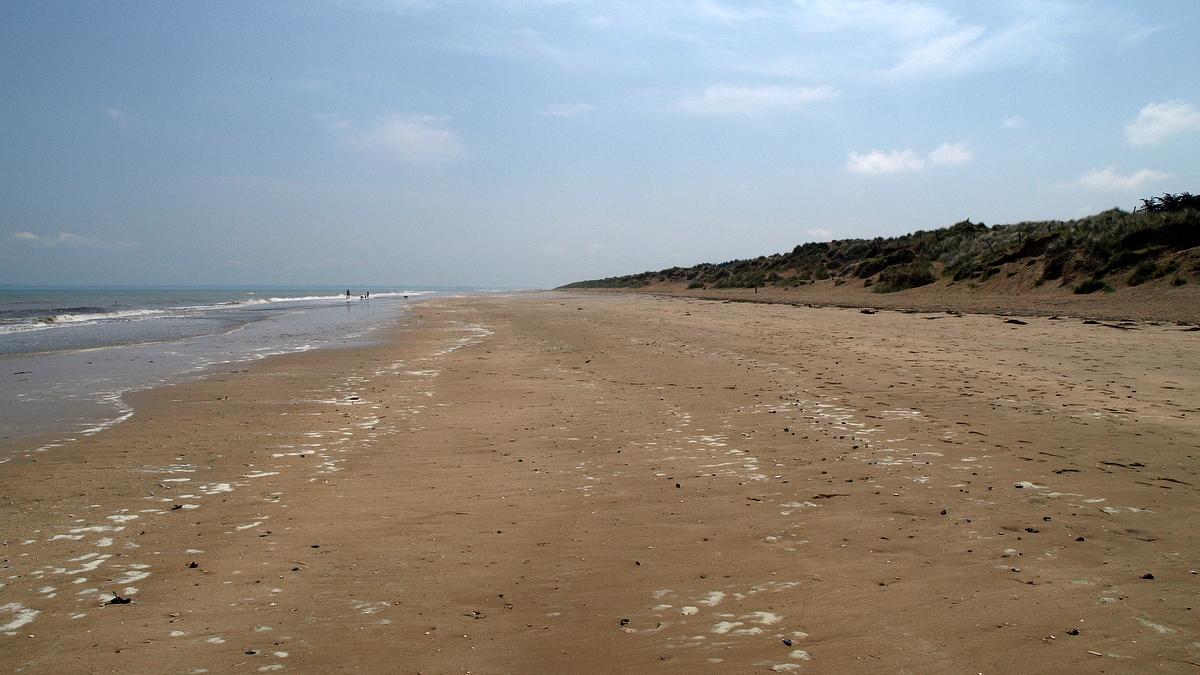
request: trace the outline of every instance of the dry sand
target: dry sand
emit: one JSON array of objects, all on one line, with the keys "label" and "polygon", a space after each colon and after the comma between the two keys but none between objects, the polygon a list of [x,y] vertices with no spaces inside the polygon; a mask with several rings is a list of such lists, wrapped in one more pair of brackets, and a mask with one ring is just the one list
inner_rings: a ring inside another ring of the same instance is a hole
[{"label": "dry sand", "polygon": [[[391,344],[279,357],[201,381],[142,393],[132,420],[75,444],[0,464],[4,484],[0,659],[15,672],[772,672],[1197,672],[1200,559],[1197,453],[1200,442],[1200,332],[1144,323],[1119,328],[1068,320],[857,311],[618,295],[537,293],[510,297],[443,299],[422,303]],[[105,605],[116,593],[130,604]]]},{"label": "dry sand", "polygon": [[[717,288],[689,289],[683,282],[655,282],[637,289],[621,289],[619,293],[636,293],[709,299],[857,308],[862,307],[927,311],[952,311],[1019,316],[1066,316],[1110,320],[1126,320],[1161,321],[1200,324],[1200,285],[1192,283],[1177,287],[1164,278],[1134,287],[1120,286],[1114,293],[1102,292],[1078,295],[1069,287],[1052,283],[1036,286],[1032,268],[1013,278],[994,278],[974,289],[964,282],[952,283],[943,279],[927,286],[891,293],[879,293],[855,280],[839,285],[831,279],[797,287]],[[615,292],[608,289],[593,292]]]}]

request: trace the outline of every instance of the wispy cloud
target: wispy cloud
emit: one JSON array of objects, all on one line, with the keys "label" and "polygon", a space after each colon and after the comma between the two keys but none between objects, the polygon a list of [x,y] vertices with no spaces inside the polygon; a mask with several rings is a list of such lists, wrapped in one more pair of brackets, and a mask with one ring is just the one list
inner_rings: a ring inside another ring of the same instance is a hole
[{"label": "wispy cloud", "polygon": [[382,157],[401,160],[412,164],[440,166],[458,161],[467,156],[467,151],[457,135],[446,127],[447,118],[425,115],[393,115],[378,119],[368,125],[360,126],[346,119],[334,116],[321,117],[330,132],[341,137],[348,147]]},{"label": "wispy cloud", "polygon": [[1017,115],[1011,115],[1002,118],[1000,125],[1005,128],[1017,128],[1022,127],[1026,124],[1026,120],[1023,116]]},{"label": "wispy cloud", "polygon": [[1122,174],[1118,172],[1115,166],[1093,169],[1067,184],[1068,187],[1076,187],[1090,190],[1110,192],[1126,192],[1140,190],[1151,184],[1169,178],[1170,174],[1151,169],[1142,169],[1129,174]]},{"label": "wispy cloud", "polygon": [[110,122],[119,128],[125,130],[129,129],[132,125],[132,120],[127,112],[115,107],[105,107],[103,111]]},{"label": "wispy cloud", "polygon": [[1071,37],[1107,24],[1096,17],[1106,12],[1080,4],[1051,1],[1012,2],[990,6],[987,18],[971,19],[933,3],[910,0],[795,0],[789,3],[755,3],[751,5],[715,2],[680,3],[674,16],[664,21],[688,27],[683,33],[688,41],[706,50],[716,64],[752,72],[814,76],[820,72],[825,80],[906,79],[967,75],[972,73],[1061,64],[1068,58]]},{"label": "wispy cloud", "polygon": [[837,89],[827,86],[799,87],[777,86],[746,86],[718,84],[706,88],[702,94],[681,100],[678,105],[683,111],[693,114],[740,115],[755,115],[798,110],[814,102],[831,99],[838,95]]},{"label": "wispy cloud", "polygon": [[947,142],[941,144],[924,156],[910,149],[883,151],[877,149],[866,153],[849,152],[846,164],[846,170],[851,173],[863,175],[880,175],[919,171],[929,166],[955,165],[970,162],[974,156],[973,152],[965,141],[951,143]]},{"label": "wispy cloud", "polygon": [[973,152],[966,142],[958,142],[954,143],[943,143],[929,153],[928,158],[929,162],[934,165],[953,165],[966,163],[972,160],[974,156]]},{"label": "wispy cloud", "polygon": [[575,25],[635,38],[650,37],[656,46],[667,42],[690,53],[717,70],[832,82],[945,76],[1063,63],[1069,57],[1072,38],[1082,33],[1104,31],[1120,39],[1137,21],[1116,10],[1060,0],[1030,0],[989,4],[985,11],[955,11],[961,5],[919,0],[678,0],[671,2],[638,2],[624,0],[338,0],[351,6],[408,17],[461,14],[464,6],[477,8],[486,23],[464,24],[458,16],[454,33],[433,37],[444,47],[494,55],[548,57],[568,63],[591,60],[582,54],[594,48],[594,44],[545,29],[548,8],[556,14],[573,14]]},{"label": "wispy cloud", "polygon": [[851,173],[866,175],[879,175],[914,171],[922,169],[925,164],[923,159],[911,150],[894,150],[887,152],[873,150],[867,153],[862,154],[854,152],[849,153],[846,165],[846,170]]},{"label": "wispy cloud", "polygon": [[595,108],[591,105],[586,103],[561,103],[549,105],[539,112],[545,116],[567,118],[572,118],[591,111]]},{"label": "wispy cloud", "polygon": [[1123,37],[1123,41],[1129,44],[1135,44],[1143,41],[1152,35],[1163,30],[1165,26],[1157,25],[1155,26],[1146,26],[1134,28]]},{"label": "wispy cloud", "polygon": [[29,231],[18,231],[11,234],[12,240],[30,245],[49,247],[56,247],[61,246],[97,249],[120,250],[131,249],[137,246],[136,242],[120,240],[109,240],[83,236],[67,232],[63,232],[56,235],[42,236]]},{"label": "wispy cloud", "polygon": [[824,240],[828,240],[832,238],[833,234],[831,230],[824,228],[817,227],[815,228],[811,228],[806,231],[808,235]]},{"label": "wispy cloud", "polygon": [[489,26],[466,31],[451,40],[449,46],[460,51],[490,56],[511,58],[515,57],[562,62],[566,60],[566,54],[562,48],[549,42],[540,31],[528,27],[502,28]]},{"label": "wispy cloud", "polygon": [[1171,137],[1180,134],[1200,131],[1200,112],[1186,102],[1174,100],[1160,103],[1152,102],[1143,107],[1137,118],[1125,126],[1125,139],[1128,144],[1138,146],[1157,145]]}]

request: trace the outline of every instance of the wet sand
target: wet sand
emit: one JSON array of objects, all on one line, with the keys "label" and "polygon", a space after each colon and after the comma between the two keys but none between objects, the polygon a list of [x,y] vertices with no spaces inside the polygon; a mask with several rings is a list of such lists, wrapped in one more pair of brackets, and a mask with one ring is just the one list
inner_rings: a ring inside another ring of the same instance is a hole
[{"label": "wet sand", "polygon": [[0,658],[16,672],[885,672],[1196,672],[1200,659],[1195,603],[1199,598],[1200,333],[1177,326],[963,315],[730,303],[640,295],[535,293],[509,297],[441,299],[423,303],[388,345],[277,357],[201,381],[140,393],[132,420],[74,444],[3,463]]}]

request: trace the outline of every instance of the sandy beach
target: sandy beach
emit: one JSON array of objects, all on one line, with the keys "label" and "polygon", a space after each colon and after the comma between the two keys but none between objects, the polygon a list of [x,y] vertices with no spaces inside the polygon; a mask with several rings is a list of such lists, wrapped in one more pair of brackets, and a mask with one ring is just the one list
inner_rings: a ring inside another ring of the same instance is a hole
[{"label": "sandy beach", "polygon": [[423,301],[384,345],[281,356],[135,396],[133,418],[106,431],[39,454],[6,447],[0,520],[0,660],[21,673],[108,672],[905,672],[1196,672],[1200,665],[1200,509],[1197,453],[1200,446],[1200,332],[1170,323],[770,305],[632,294],[530,293]]}]

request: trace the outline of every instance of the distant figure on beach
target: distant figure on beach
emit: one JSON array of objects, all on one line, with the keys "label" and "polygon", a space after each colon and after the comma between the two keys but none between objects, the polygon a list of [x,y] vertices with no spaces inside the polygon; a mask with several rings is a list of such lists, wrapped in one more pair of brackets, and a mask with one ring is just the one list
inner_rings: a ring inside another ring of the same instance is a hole
[{"label": "distant figure on beach", "polygon": [[351,293],[349,289],[348,288],[345,292],[345,296],[348,298],[352,297],[351,296]]}]

